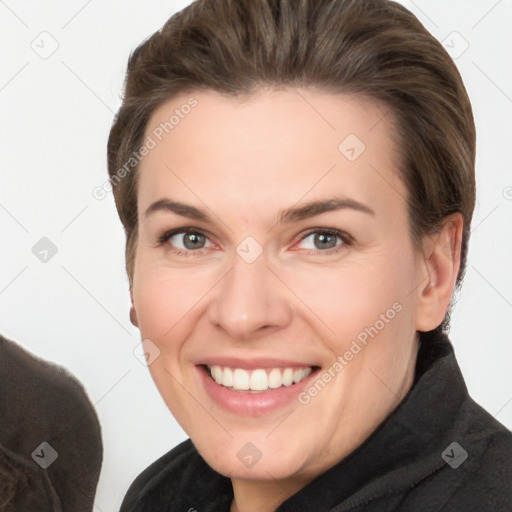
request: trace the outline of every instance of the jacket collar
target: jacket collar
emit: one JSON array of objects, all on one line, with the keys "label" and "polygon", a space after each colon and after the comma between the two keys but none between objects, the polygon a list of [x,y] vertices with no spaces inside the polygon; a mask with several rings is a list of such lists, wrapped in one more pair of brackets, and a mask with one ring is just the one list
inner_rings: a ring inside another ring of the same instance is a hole
[{"label": "jacket collar", "polygon": [[407,488],[447,464],[440,455],[448,446],[468,430],[468,415],[461,414],[461,410],[470,398],[455,357],[453,346],[445,334],[433,331],[422,335],[416,365],[414,382],[407,395],[398,406],[367,440],[352,453],[284,502],[276,511],[329,511],[337,505],[336,511],[347,510],[385,493],[391,489]]}]

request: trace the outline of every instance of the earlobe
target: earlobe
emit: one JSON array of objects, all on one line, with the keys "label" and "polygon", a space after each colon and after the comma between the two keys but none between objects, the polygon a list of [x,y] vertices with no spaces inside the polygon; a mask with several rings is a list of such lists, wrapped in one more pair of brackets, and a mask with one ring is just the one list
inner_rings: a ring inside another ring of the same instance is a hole
[{"label": "earlobe", "polygon": [[130,320],[133,325],[137,327],[139,327],[136,310],[135,309],[133,301],[133,294],[131,286],[130,288],[130,296],[131,304],[129,316],[130,316]]},{"label": "earlobe", "polygon": [[416,331],[429,331],[434,329],[442,323],[450,304],[460,265],[463,219],[461,213],[455,213],[446,218],[440,230],[426,241],[427,246],[424,255],[423,278],[427,283],[419,287],[420,293],[418,300],[416,320]]},{"label": "earlobe", "polygon": [[131,306],[130,309],[130,320],[133,325],[137,327],[139,327],[138,323],[137,316],[134,306]]}]

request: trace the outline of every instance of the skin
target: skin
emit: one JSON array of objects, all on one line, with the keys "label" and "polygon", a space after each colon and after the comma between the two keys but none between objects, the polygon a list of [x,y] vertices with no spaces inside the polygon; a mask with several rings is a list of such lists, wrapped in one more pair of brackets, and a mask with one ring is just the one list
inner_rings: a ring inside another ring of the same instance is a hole
[{"label": "skin", "polygon": [[[441,323],[451,298],[459,266],[462,216],[451,215],[437,234],[425,238],[420,251],[409,237],[405,187],[397,172],[400,162],[393,138],[394,129],[385,107],[371,100],[308,89],[261,89],[246,98],[227,97],[212,91],[183,94],[165,102],[153,113],[146,130],[147,135],[193,95],[199,104],[141,161],[138,188],[139,233],[132,285],[132,321],[139,326],[143,339],[151,339],[161,354],[149,367],[158,389],[170,410],[211,468],[231,478],[234,492],[233,512],[270,511],[359,446],[398,405],[411,387],[418,346],[416,332],[431,330]],[[295,401],[273,413],[254,417],[226,411],[211,400],[199,379],[196,364],[206,356],[275,357],[310,363],[326,371],[366,327],[370,327],[397,301],[403,308],[306,406]],[[350,198],[372,208],[374,215],[347,208],[284,224],[278,222],[281,212],[291,207],[331,197]],[[165,197],[204,209],[213,217],[209,222],[188,219],[170,211],[144,212],[152,203]],[[182,235],[159,244],[159,237],[170,229],[192,226],[206,234],[203,249],[187,249]],[[353,237],[350,246],[335,237],[338,253],[317,245],[311,232],[337,228]],[[348,134],[356,134],[367,148],[355,161],[349,161],[337,148]],[[236,247],[249,235],[264,249],[261,255],[250,265],[236,253]],[[241,463],[236,453],[249,441],[263,453],[260,460],[250,468]]]}]

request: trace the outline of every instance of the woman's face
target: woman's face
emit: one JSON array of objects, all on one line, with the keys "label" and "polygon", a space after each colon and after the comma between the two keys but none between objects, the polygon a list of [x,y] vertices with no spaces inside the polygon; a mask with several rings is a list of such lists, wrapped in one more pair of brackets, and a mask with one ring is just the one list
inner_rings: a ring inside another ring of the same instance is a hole
[{"label": "woman's face", "polygon": [[310,480],[354,450],[393,410],[411,387],[417,350],[415,334],[422,314],[418,298],[427,283],[428,268],[409,237],[405,186],[398,177],[399,159],[392,140],[393,129],[385,108],[368,100],[306,89],[263,90],[243,100],[209,91],[176,97],[160,106],[151,118],[145,134],[156,144],[140,163],[138,187],[138,214],[139,234],[133,277],[132,297],[138,324],[150,357],[150,372],[167,406],[210,466],[231,478]]}]

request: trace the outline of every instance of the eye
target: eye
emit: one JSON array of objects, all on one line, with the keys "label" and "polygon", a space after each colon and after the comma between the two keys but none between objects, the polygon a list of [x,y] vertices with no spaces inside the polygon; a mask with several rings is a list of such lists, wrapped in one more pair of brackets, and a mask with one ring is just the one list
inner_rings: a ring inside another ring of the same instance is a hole
[{"label": "eye", "polygon": [[160,237],[159,242],[162,245],[166,243],[170,245],[177,251],[198,251],[202,249],[215,246],[206,236],[206,235],[199,231],[186,228],[179,228],[181,229],[171,230]]},{"label": "eye", "polygon": [[[179,254],[189,254],[193,253],[200,254],[202,249],[211,248],[215,246],[204,233],[197,229],[193,228],[178,228],[164,233],[159,239],[159,245],[168,245],[175,252]],[[304,235],[296,246],[299,248],[328,254],[336,252],[352,244],[352,238],[345,232],[339,230],[323,228],[310,231]]]},{"label": "eye", "polygon": [[299,245],[302,244],[302,248],[319,252],[336,252],[342,248],[351,244],[352,242],[351,238],[348,234],[338,230],[327,229],[317,230],[315,231],[311,231],[302,237]]}]

